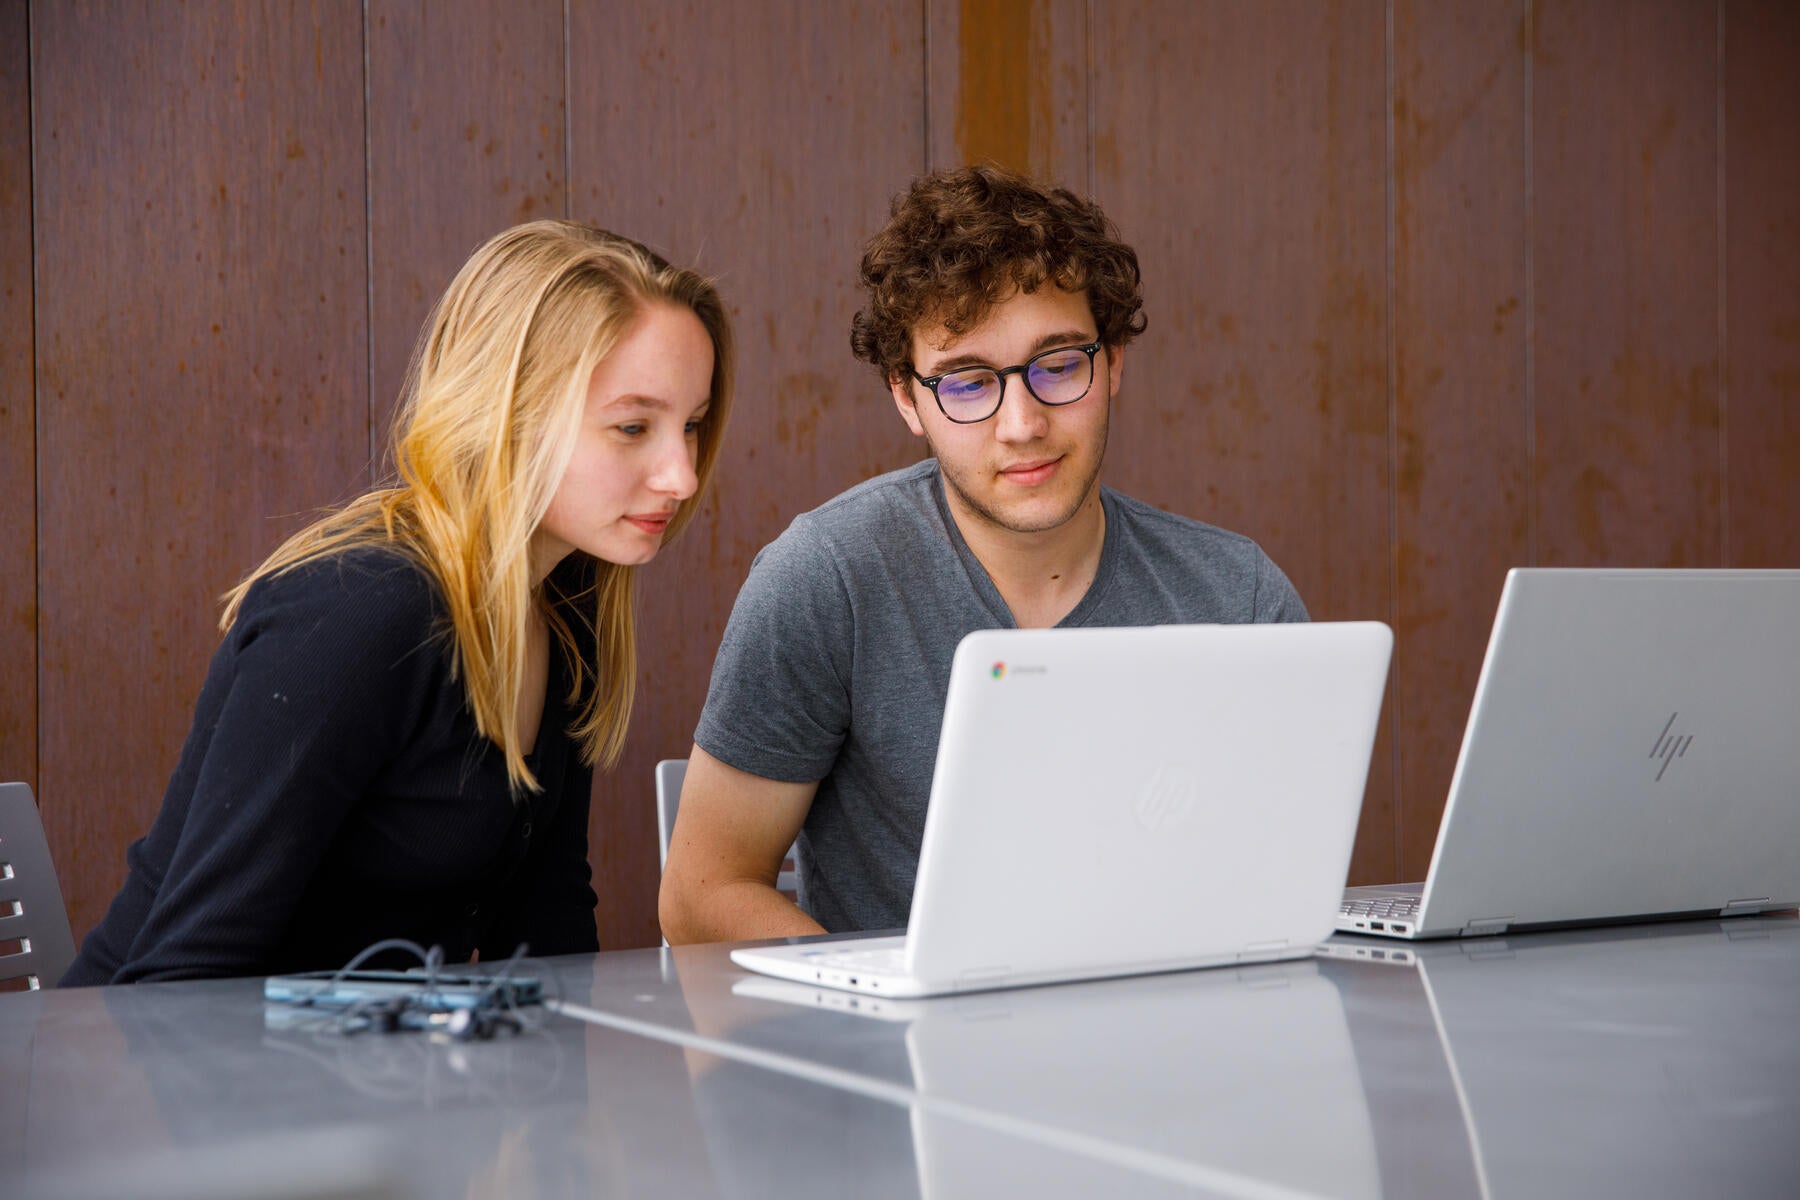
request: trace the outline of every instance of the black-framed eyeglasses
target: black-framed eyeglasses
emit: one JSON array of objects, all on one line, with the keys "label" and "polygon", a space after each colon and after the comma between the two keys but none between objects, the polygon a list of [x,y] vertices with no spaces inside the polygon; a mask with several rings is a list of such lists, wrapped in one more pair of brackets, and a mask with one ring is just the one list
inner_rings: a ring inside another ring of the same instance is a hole
[{"label": "black-framed eyeglasses", "polygon": [[1001,368],[982,366],[963,368],[924,378],[908,367],[911,377],[931,390],[943,414],[952,422],[966,424],[978,423],[991,417],[1000,409],[1007,375],[1020,374],[1028,392],[1043,405],[1062,406],[1081,400],[1092,387],[1095,355],[1103,343],[1097,340],[1085,345],[1050,349],[1036,355],[1023,364]]}]

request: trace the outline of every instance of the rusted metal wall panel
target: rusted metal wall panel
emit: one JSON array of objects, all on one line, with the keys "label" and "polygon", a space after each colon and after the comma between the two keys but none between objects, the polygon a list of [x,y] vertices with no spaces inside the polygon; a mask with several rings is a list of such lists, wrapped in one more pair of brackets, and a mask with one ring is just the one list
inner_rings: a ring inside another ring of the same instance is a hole
[{"label": "rusted metal wall panel", "polygon": [[1401,638],[1354,868],[1359,881],[1423,872],[1503,569],[1515,562],[1800,566],[1800,197],[1795,8],[1785,3],[1423,3],[1385,5],[1095,0],[872,0],[852,5],[688,4],[603,11],[559,2],[442,6],[408,2],[107,7],[0,0],[0,622],[0,773],[37,779],[79,932],[96,920],[158,800],[215,638],[216,596],[314,509],[360,489],[424,311],[472,245],[511,220],[566,211],[645,239],[719,277],[741,337],[740,405],[708,516],[643,573],[643,692],[625,764],[597,785],[594,854],[605,945],[653,943],[656,862],[650,763],[687,752],[717,640],[752,555],[798,512],[921,453],[846,343],[858,251],[897,191],[924,168],[989,157],[1097,195],[1145,259],[1151,332],[1129,352],[1106,478],[1127,493],[1256,536],[1293,577],[1318,618],[1388,618]]},{"label": "rusted metal wall panel", "polygon": [[1082,195],[1089,193],[1089,50],[1087,0],[939,0],[927,6],[927,46],[928,154],[931,170],[988,162],[1061,184]]},{"label": "rusted metal wall panel", "polygon": [[372,0],[367,9],[371,343],[371,441],[384,447],[401,383],[423,321],[455,272],[476,246],[510,224],[566,213],[563,22],[562,0],[479,0],[448,6],[426,0]]},{"label": "rusted metal wall panel", "polygon": [[1527,322],[1526,86],[1529,7],[1525,2],[1403,0],[1394,6],[1394,341],[1397,651],[1392,678],[1399,726],[1399,879],[1421,880],[1427,871],[1504,573],[1529,561],[1530,472],[1526,384]]},{"label": "rusted metal wall panel", "polygon": [[361,11],[355,0],[336,0],[300,11],[280,3],[188,6],[38,5],[32,9],[39,368],[38,443],[42,489],[41,806],[78,937],[97,920],[124,875],[123,846],[147,828],[181,744],[216,631],[219,595],[319,505],[366,484],[367,390]]},{"label": "rusted metal wall panel", "polygon": [[[1093,10],[1095,192],[1143,259],[1149,330],[1128,353],[1108,454],[1107,481],[1151,503],[1254,536],[1291,577],[1316,619],[1391,618],[1390,522],[1384,10],[1367,4],[1096,3]],[[1352,875],[1360,880],[1391,879],[1395,862],[1391,704],[1371,774]]]},{"label": "rusted metal wall panel", "polygon": [[1726,279],[1724,320],[1727,372],[1727,566],[1800,568],[1800,68],[1800,6],[1783,0],[1727,0],[1723,7],[1723,132]]},{"label": "rusted metal wall panel", "polygon": [[1533,125],[1533,265],[1536,296],[1534,402],[1537,560],[1548,566],[1718,566],[1722,562],[1719,369],[1716,7],[1670,2],[1567,0],[1537,6]]},{"label": "rusted metal wall panel", "polygon": [[0,654],[0,780],[37,784],[38,699],[37,694],[37,524],[33,319],[31,167],[28,14],[26,0],[0,0],[0,514]]},{"label": "rusted metal wall panel", "polygon": [[651,765],[659,758],[687,755],[725,618],[754,555],[793,518],[853,483],[919,458],[875,373],[852,358],[847,345],[861,244],[885,218],[888,200],[924,166],[923,11],[919,0],[872,0],[819,6],[680,4],[622,13],[572,8],[569,40],[572,213],[652,243],[678,261],[716,276],[733,315],[740,348],[737,405],[713,497],[698,523],[642,573],[640,700],[627,752],[615,774],[597,783],[592,853],[602,892],[600,931],[603,946],[655,944],[658,867]]}]

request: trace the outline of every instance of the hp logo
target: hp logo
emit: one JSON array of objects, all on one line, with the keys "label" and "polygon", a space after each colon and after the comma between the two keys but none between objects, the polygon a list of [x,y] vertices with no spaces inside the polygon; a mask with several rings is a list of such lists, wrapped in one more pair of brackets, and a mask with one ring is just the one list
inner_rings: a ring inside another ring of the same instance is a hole
[{"label": "hp logo", "polygon": [[1694,739],[1692,734],[1670,734],[1679,713],[1672,713],[1648,757],[1662,759],[1662,764],[1655,776],[1655,781],[1660,781],[1674,759],[1684,756],[1687,749]]},{"label": "hp logo", "polygon": [[1172,765],[1157,769],[1141,787],[1133,805],[1134,814],[1142,827],[1153,833],[1170,831],[1186,823],[1196,807],[1201,786],[1196,775],[1185,767]]}]

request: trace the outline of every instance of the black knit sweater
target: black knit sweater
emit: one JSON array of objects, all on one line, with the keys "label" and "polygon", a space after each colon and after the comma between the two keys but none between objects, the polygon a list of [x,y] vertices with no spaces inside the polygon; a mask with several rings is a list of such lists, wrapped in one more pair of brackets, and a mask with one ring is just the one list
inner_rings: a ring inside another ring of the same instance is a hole
[{"label": "black knit sweater", "polygon": [[[536,746],[528,758],[543,791],[514,800],[499,748],[478,734],[461,684],[451,678],[447,618],[437,587],[422,569],[395,550],[361,549],[320,560],[253,585],[211,664],[181,756],[149,834],[129,847],[127,882],[61,982],[64,986],[336,968],[374,941],[395,936],[444,947],[449,962],[506,957],[522,941],[539,955],[597,950],[587,839],[591,775],[568,734],[567,667],[553,642],[548,690]],[[571,560],[552,581],[566,585],[583,564]],[[593,662],[586,622],[574,619],[587,659]]]}]

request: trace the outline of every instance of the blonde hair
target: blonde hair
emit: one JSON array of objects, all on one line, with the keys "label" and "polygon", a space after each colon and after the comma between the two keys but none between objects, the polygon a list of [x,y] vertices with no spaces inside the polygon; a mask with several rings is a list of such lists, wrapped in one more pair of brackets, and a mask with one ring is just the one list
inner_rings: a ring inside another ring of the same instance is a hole
[{"label": "blonde hair", "polygon": [[552,603],[532,587],[529,545],[572,455],[590,378],[649,303],[675,304],[694,312],[713,341],[711,407],[699,430],[696,493],[680,505],[666,531],[670,539],[691,520],[708,486],[731,405],[734,354],[728,318],[713,283],[694,272],[674,267],[639,243],[576,221],[541,220],[507,229],[479,248],[457,274],[426,323],[411,363],[393,428],[394,482],[363,495],[291,537],[226,596],[220,629],[229,630],[255,582],[332,553],[365,546],[386,546],[409,554],[435,578],[449,614],[453,677],[460,677],[480,733],[502,748],[514,793],[539,788],[519,742],[513,716],[525,671],[528,628],[534,608],[543,615],[572,669],[568,703],[580,713],[571,732],[586,762],[610,768],[621,753],[636,686],[634,568],[596,560],[592,586],[569,601],[593,600],[590,611],[598,662],[584,663],[572,631]]}]

